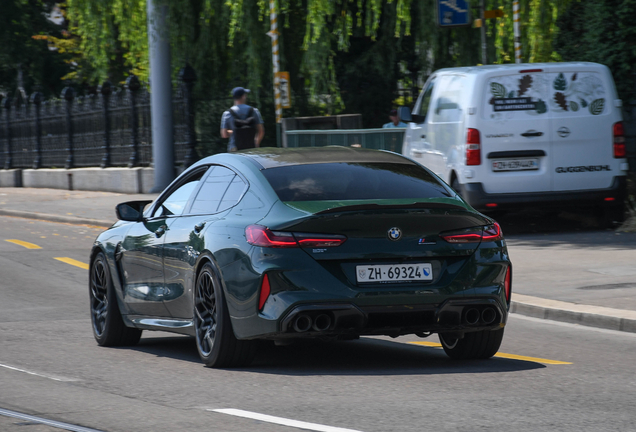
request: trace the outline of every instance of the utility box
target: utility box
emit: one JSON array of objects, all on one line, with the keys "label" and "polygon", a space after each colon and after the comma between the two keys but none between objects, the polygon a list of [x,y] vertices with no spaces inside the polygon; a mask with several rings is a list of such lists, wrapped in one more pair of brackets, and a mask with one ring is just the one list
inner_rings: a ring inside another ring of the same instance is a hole
[{"label": "utility box", "polygon": [[328,116],[308,117],[286,118],[282,119],[282,143],[283,147],[288,147],[287,136],[287,131],[306,130],[330,130],[345,129],[349,130],[362,128],[362,114],[344,114],[346,115]]}]

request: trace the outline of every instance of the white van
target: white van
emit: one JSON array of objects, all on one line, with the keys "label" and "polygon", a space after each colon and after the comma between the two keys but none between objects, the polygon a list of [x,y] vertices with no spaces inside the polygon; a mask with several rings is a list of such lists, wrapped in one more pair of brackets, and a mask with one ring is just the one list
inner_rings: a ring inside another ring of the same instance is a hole
[{"label": "white van", "polygon": [[403,154],[426,166],[449,184],[473,207],[482,211],[504,210],[529,206],[541,208],[555,207],[562,208],[574,205],[593,206],[602,209],[615,220],[621,220],[626,190],[627,163],[621,111],[621,107],[610,70],[605,66],[594,63],[574,63],[514,64],[442,69],[433,73],[426,83],[412,111],[405,107],[400,108],[401,120],[408,124],[404,137]]}]

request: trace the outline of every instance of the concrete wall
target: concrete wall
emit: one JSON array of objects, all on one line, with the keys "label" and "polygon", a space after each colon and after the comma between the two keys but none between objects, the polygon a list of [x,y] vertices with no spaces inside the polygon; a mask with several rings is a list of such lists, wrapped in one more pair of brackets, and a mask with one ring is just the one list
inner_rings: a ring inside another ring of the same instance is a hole
[{"label": "concrete wall", "polygon": [[22,170],[16,169],[10,170],[0,170],[0,187],[18,187],[22,186]]},{"label": "concrete wall", "polygon": [[[36,170],[28,169],[21,171],[21,186],[25,187],[96,191],[127,193],[149,193],[154,184],[154,172],[152,168],[79,168],[77,169],[40,169]],[[16,184],[8,184],[10,179],[9,171],[0,171],[0,185],[5,186],[5,176],[7,182],[6,186],[20,186]]]}]

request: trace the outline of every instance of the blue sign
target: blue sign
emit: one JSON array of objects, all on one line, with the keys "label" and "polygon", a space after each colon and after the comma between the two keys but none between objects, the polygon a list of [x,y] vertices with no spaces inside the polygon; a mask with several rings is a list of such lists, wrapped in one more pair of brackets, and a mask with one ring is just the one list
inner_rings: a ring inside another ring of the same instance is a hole
[{"label": "blue sign", "polygon": [[468,0],[437,0],[438,20],[438,25],[442,27],[463,26],[471,25],[470,17],[469,2]]}]

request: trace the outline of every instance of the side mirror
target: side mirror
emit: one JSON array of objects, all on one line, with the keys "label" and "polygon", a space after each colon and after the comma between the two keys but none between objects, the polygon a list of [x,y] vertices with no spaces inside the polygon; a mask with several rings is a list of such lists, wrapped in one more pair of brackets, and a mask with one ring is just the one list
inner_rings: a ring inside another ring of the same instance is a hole
[{"label": "side mirror", "polygon": [[147,200],[141,201],[132,201],[118,204],[116,207],[116,214],[118,219],[125,221],[138,222],[143,221],[143,211],[146,205],[147,205],[153,201]]},{"label": "side mirror", "polygon": [[413,120],[411,115],[411,111],[408,107],[404,106],[402,106],[398,108],[398,116],[401,121],[408,122],[412,122]]}]

